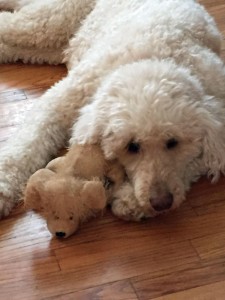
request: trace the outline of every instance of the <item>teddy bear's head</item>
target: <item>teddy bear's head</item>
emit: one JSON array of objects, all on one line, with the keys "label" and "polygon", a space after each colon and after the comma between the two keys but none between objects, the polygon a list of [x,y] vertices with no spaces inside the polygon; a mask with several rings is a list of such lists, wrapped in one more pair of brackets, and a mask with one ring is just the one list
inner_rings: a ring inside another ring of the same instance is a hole
[{"label": "teddy bear's head", "polygon": [[106,205],[106,199],[105,190],[102,182],[98,179],[86,180],[63,174],[63,176],[54,172],[54,171],[47,169],[41,169],[31,176],[27,185],[24,196],[25,206],[28,208],[43,211],[46,218],[48,229],[55,237],[65,238],[71,235],[77,230],[79,223],[98,212],[103,210]]}]

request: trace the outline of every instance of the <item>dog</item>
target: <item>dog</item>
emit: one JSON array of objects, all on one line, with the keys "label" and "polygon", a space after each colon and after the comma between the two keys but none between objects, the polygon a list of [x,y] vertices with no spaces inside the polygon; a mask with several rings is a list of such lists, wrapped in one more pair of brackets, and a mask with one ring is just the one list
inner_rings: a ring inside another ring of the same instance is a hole
[{"label": "dog", "polygon": [[47,91],[35,105],[26,122],[10,140],[0,154],[0,208],[1,216],[6,216],[20,197],[21,191],[30,175],[45,165],[70,138],[70,144],[100,143],[107,159],[117,158],[126,170],[128,179],[116,194],[112,207],[113,212],[124,219],[139,220],[144,217],[151,217],[175,209],[184,201],[186,192],[195,181],[203,174],[208,174],[214,182],[225,169],[225,66],[219,55],[221,46],[221,36],[213,19],[200,4],[193,0],[48,0],[0,0],[0,8],[4,10],[0,14],[0,63],[15,62],[20,60],[24,62],[57,64],[65,62],[68,67],[68,75]]}]

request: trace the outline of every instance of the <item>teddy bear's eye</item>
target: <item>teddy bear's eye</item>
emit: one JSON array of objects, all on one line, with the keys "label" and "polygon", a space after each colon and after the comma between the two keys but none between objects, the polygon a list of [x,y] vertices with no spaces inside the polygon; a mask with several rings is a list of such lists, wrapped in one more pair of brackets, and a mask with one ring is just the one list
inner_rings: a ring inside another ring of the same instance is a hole
[{"label": "teddy bear's eye", "polygon": [[141,149],[140,143],[132,141],[131,140],[127,146],[127,150],[129,153],[136,154],[140,152],[140,147]]},{"label": "teddy bear's eye", "polygon": [[73,220],[73,216],[70,216],[69,220]]},{"label": "teddy bear's eye", "polygon": [[58,216],[54,216],[54,217],[57,221],[59,218]]},{"label": "teddy bear's eye", "polygon": [[110,189],[110,186],[111,188],[114,184],[114,181],[109,178],[110,177],[105,176],[104,179],[104,183],[103,184],[106,190],[107,188],[107,190]]}]

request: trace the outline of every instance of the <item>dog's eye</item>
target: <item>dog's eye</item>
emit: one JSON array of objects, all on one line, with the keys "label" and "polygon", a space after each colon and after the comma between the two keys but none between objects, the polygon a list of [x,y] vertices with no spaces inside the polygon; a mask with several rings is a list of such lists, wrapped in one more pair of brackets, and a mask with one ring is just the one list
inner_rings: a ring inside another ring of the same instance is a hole
[{"label": "dog's eye", "polygon": [[140,152],[140,144],[136,142],[133,142],[133,141],[129,143],[127,147],[128,152],[136,154]]},{"label": "dog's eye", "polygon": [[175,148],[178,144],[178,141],[174,138],[170,138],[172,139],[167,140],[166,145],[167,149],[171,149]]}]

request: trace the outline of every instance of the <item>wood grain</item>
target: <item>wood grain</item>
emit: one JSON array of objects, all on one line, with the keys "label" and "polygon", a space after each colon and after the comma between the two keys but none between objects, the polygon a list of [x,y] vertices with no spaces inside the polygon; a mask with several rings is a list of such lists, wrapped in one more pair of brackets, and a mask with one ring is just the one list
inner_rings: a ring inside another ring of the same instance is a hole
[{"label": "wood grain", "polygon": [[225,264],[224,263],[220,264],[214,264],[206,267],[202,266],[191,269],[189,265],[186,269],[176,272],[170,271],[161,276],[156,275],[152,274],[143,275],[132,279],[132,283],[138,295],[139,299],[145,300],[149,299],[154,299],[163,295],[177,293],[177,292],[201,286],[207,285],[208,283],[212,283],[225,280]]},{"label": "wood grain", "polygon": [[56,300],[75,300],[73,299],[80,300],[88,300],[92,299],[99,300],[106,300],[104,299],[111,300],[138,300],[138,299],[133,288],[129,282],[130,281],[119,281],[121,282],[117,282],[110,284],[102,285],[97,287],[88,289],[81,291],[73,293],[61,295],[59,296],[47,298],[45,299],[51,300],[49,299]]},{"label": "wood grain", "polygon": [[44,87],[48,87],[55,83],[55,82],[59,80],[66,74],[66,70],[64,66],[58,66],[36,65],[28,65],[24,66],[23,64],[17,64],[15,65],[1,65],[0,75],[1,77],[0,91],[10,91],[16,89],[27,89]]},{"label": "wood grain", "polygon": [[[145,300],[149,299],[168,300],[198,299],[207,300],[225,300],[225,178],[221,178],[217,184],[211,184],[206,178],[202,178],[192,189],[188,194],[187,201],[176,211],[170,214],[146,221],[139,224],[126,222],[116,219],[108,210],[103,217],[93,220],[82,226],[75,236],[63,241],[52,238],[42,217],[32,212],[25,213],[23,207],[19,206],[9,217],[1,221],[0,228],[0,299],[21,300],[65,299],[88,300]],[[18,130],[18,126],[24,119],[25,114],[46,90],[66,74],[66,68],[62,66],[41,66],[17,64],[15,65],[0,65],[0,151],[10,136]],[[225,0],[200,0],[214,17],[221,31],[225,37]],[[222,56],[225,60],[225,38],[222,47]]]},{"label": "wood grain", "polygon": [[184,291],[179,293],[175,293],[170,295],[156,298],[158,300],[208,300],[224,300],[225,290],[225,281],[221,282],[220,282],[213,284],[211,284]]}]

